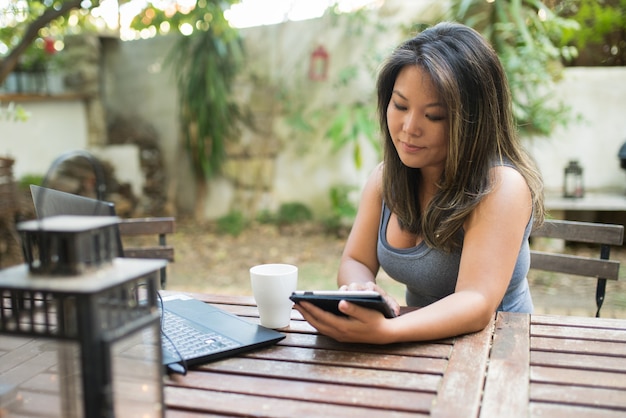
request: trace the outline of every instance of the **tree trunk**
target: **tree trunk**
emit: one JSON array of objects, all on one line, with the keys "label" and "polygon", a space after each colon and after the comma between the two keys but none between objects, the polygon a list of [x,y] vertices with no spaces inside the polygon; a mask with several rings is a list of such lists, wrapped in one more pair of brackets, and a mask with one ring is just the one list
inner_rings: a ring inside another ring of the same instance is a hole
[{"label": "tree trunk", "polygon": [[205,211],[208,195],[208,179],[204,176],[198,176],[195,180],[196,197],[194,207],[194,218],[196,221],[200,221],[204,220],[205,216]]}]

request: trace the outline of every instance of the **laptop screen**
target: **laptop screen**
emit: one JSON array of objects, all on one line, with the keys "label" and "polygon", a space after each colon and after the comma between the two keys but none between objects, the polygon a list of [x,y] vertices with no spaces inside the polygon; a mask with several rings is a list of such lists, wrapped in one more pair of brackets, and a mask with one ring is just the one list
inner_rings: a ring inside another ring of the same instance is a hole
[{"label": "laptop screen", "polygon": [[94,216],[116,216],[114,204],[110,202],[99,200],[34,185],[31,185],[30,188],[37,217],[40,219],[52,216],[65,215]]},{"label": "laptop screen", "polygon": [[[30,185],[30,189],[37,218],[40,219],[55,216],[65,215],[88,216],[116,216],[115,209],[115,205],[111,202],[95,199],[34,185]],[[118,242],[119,256],[123,256],[123,250],[120,233],[118,227],[116,237]]]}]

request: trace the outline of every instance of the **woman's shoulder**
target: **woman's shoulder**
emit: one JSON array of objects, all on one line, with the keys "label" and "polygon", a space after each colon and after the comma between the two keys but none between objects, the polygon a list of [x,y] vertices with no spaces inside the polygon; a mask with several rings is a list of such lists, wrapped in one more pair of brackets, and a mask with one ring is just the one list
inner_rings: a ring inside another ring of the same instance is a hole
[{"label": "woman's shoulder", "polygon": [[365,188],[380,195],[382,195],[383,179],[383,163],[381,162],[372,170],[370,174],[366,183]]},{"label": "woman's shoulder", "polygon": [[490,172],[493,180],[496,185],[501,182],[509,183],[513,186],[523,186],[527,188],[528,186],[524,177],[517,167],[511,163],[505,163],[492,166]]},{"label": "woman's shoulder", "polygon": [[493,197],[487,201],[494,203],[499,203],[508,206],[515,203],[521,204],[526,203],[531,204],[532,201],[530,188],[526,180],[520,171],[512,165],[498,165],[491,168],[492,184],[493,186],[489,194]]}]

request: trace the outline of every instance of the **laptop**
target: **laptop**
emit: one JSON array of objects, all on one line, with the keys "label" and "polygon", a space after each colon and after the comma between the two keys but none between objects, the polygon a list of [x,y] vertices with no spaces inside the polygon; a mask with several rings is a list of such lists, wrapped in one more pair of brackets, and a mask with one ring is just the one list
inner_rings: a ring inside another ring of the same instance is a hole
[{"label": "laptop", "polygon": [[163,297],[163,326],[162,330],[163,360],[164,365],[182,363],[182,357],[187,366],[197,365],[238,353],[273,344],[285,338],[284,334],[247,321],[212,305],[203,302],[184,294],[172,294]]},{"label": "laptop", "polygon": [[[160,307],[161,321],[163,364],[171,371],[184,373],[187,366],[197,365],[243,352],[274,344],[286,337],[284,334],[247,321],[233,314],[184,294],[171,294],[159,298],[162,302]],[[30,185],[37,218],[62,215],[95,216],[115,216],[115,204],[52,189]],[[122,249],[121,238],[118,231],[119,248]]]},{"label": "laptop", "polygon": [[[103,201],[39,186],[35,185],[30,185],[30,189],[35,210],[36,215],[38,219],[54,216],[65,215],[90,216],[116,216],[115,207],[112,202]],[[123,250],[121,236],[117,227],[116,237],[119,256],[123,258]]]}]

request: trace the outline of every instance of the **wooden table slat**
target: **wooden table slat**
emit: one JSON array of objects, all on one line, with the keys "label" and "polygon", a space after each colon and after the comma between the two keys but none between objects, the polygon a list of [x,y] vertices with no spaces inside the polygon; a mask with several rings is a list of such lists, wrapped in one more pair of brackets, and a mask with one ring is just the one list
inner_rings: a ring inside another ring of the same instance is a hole
[{"label": "wooden table slat", "polygon": [[166,417],[171,418],[234,418],[235,416],[229,413],[223,414],[212,413],[202,412],[198,412],[179,410],[168,409]]},{"label": "wooden table slat", "polygon": [[33,340],[17,349],[10,352],[3,356],[0,362],[0,383],[15,385],[19,385],[35,376],[46,372],[57,365],[58,360],[58,356],[56,351],[57,345],[51,345],[45,340]]},{"label": "wooden table slat", "polygon": [[626,356],[618,357],[568,353],[556,352],[532,351],[530,357],[530,362],[532,366],[546,366],[575,369],[579,370],[600,371],[604,371],[620,373],[624,373],[626,379]]},{"label": "wooden table slat", "polygon": [[515,389],[527,387],[529,380],[529,338],[530,321],[528,315],[515,315],[499,312],[496,317],[495,332],[489,363],[480,415],[482,417],[528,416],[528,391]]},{"label": "wooden table slat", "polygon": [[330,383],[311,382],[298,380],[290,383],[290,391],[285,391],[285,382],[281,379],[237,375],[199,371],[192,371],[183,379],[179,379],[173,386],[182,386],[223,392],[245,394],[314,402],[324,402],[350,406],[363,406],[381,409],[395,409],[410,412],[427,413],[435,396],[434,392],[408,391],[345,385]]},{"label": "wooden table slat", "polygon": [[448,358],[451,352],[453,342],[432,342],[383,345],[355,344],[342,343],[325,336],[299,333],[286,333],[286,337],[277,344],[281,346],[291,346],[295,347],[328,349],[344,351],[353,351],[367,353],[389,354],[433,358]]},{"label": "wooden table slat", "polygon": [[[494,324],[493,320],[486,328],[476,333],[457,338],[452,349],[448,366],[445,372],[431,415],[437,417],[466,417],[477,416],[480,405],[484,377]],[[459,402],[460,398],[464,401]]]},{"label": "wooden table slat", "polygon": [[605,372],[584,370],[568,369],[554,367],[538,366],[531,367],[530,378],[531,382],[551,383],[569,386],[599,387],[620,389],[626,391],[626,377],[624,373]]},{"label": "wooden table slat", "polygon": [[561,338],[585,340],[596,341],[605,341],[626,343],[626,330],[610,328],[600,328],[596,329],[585,327],[569,327],[571,326],[560,327],[553,325],[541,325],[533,324],[531,328],[530,336],[545,336],[553,338]]},{"label": "wooden table slat", "polygon": [[[57,393],[50,392],[46,393],[38,392],[33,392],[26,390],[19,390],[19,400],[14,404],[10,405],[12,409],[10,415],[5,415],[9,417],[41,417],[60,416],[62,410],[61,405],[61,400]],[[0,412],[4,414],[4,410],[0,408]]]},{"label": "wooden table slat", "polygon": [[626,323],[623,319],[603,318],[587,317],[571,316],[541,315],[532,315],[531,320],[532,326],[543,324],[548,325],[557,325],[560,327],[567,327],[599,329],[611,329],[626,330]]},{"label": "wooden table slat", "polygon": [[[253,322],[259,322],[259,312],[257,306],[239,305],[226,305],[222,304],[212,303],[211,305],[228,312],[248,319]],[[294,308],[291,312],[291,321],[297,321],[304,322],[302,315],[297,311]]]},{"label": "wooden table slat", "polygon": [[562,418],[584,417],[585,418],[624,418],[624,411],[618,410],[610,410],[591,407],[584,407],[578,406],[557,404],[553,403],[531,402],[530,407],[530,417],[537,417]]},{"label": "wooden table slat", "polygon": [[183,293],[199,300],[209,303],[213,304],[234,305],[244,305],[256,307],[256,304],[253,296],[249,295],[238,295],[216,294],[210,294],[189,292],[167,291],[161,291],[160,293],[163,295]]},{"label": "wooden table slat", "polygon": [[565,387],[561,385],[557,385],[541,383],[531,383],[530,388],[530,397],[533,402],[539,401],[594,407],[601,407],[607,409],[621,409],[626,415],[626,391],[622,390],[602,388],[573,386]]},{"label": "wooden table slat", "polygon": [[406,412],[380,409],[374,410],[370,408],[358,406],[346,406],[316,402],[304,402],[300,400],[295,400],[266,397],[255,395],[245,395],[177,387],[168,387],[166,399],[168,408],[172,409],[176,408],[200,412],[236,414],[242,416],[269,417],[274,416],[289,417],[326,418],[330,417],[361,418],[366,416],[406,418],[418,416],[415,412]]},{"label": "wooden table slat", "polygon": [[325,365],[327,364],[312,364],[282,361],[272,361],[241,357],[235,357],[197,367],[201,370],[255,376],[282,378],[288,380],[299,380],[316,382],[337,383],[361,386],[367,386],[405,390],[436,391],[441,379],[441,375],[435,374],[420,374],[409,372],[382,370],[371,368]]},{"label": "wooden table slat", "polygon": [[531,344],[531,350],[542,351],[589,354],[621,357],[624,356],[626,350],[624,342],[609,342],[602,340],[582,340],[542,337],[531,337],[530,346]]},{"label": "wooden table slat", "polygon": [[314,350],[295,347],[274,346],[263,350],[259,350],[243,355],[243,357],[269,360],[294,361],[299,363],[322,364],[345,367],[362,367],[366,364],[368,368],[373,366],[378,370],[387,370],[419,373],[438,374],[442,375],[448,363],[447,359],[440,359],[420,357],[411,357],[377,353],[338,351],[340,350],[326,350],[320,349]]}]

